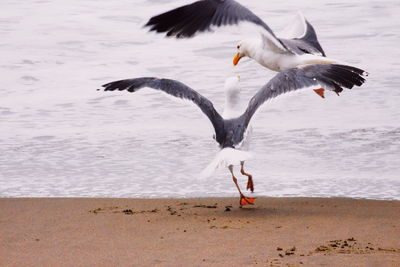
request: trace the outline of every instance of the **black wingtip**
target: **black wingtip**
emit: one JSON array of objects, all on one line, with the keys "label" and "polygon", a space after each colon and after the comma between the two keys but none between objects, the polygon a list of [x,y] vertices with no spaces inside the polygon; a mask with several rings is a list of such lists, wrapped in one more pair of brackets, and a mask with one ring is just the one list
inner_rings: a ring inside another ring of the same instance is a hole
[{"label": "black wingtip", "polygon": [[107,91],[107,88],[115,82],[111,82],[103,85],[101,86],[104,88],[101,88],[105,90],[103,91]]},{"label": "black wingtip", "polygon": [[[333,83],[331,85],[337,89],[341,86],[351,90],[354,86],[360,86],[364,84],[366,80],[364,76],[366,72],[363,70],[352,66],[336,64],[332,64],[326,71],[324,74],[325,77],[329,79],[329,83]],[[339,90],[334,90],[337,91]]]},{"label": "black wingtip", "polygon": [[123,80],[119,80],[121,81],[116,81],[112,82],[102,85],[104,91],[109,91],[122,90],[124,89],[120,89],[121,82],[123,82]]},{"label": "black wingtip", "polygon": [[157,24],[157,20],[156,22],[158,16],[155,16],[151,18],[147,21],[147,23],[143,25],[143,28],[150,27],[150,29],[148,30],[152,31],[156,30],[158,22]]},{"label": "black wingtip", "polygon": [[[142,27],[140,28],[144,29],[150,26],[148,23],[150,22],[145,23],[147,24],[142,25]],[[148,30],[151,31],[151,29]]]},{"label": "black wingtip", "polygon": [[147,23],[142,26],[145,27],[150,27],[148,26],[152,25],[151,21],[152,19],[152,17],[151,19],[147,21]]},{"label": "black wingtip", "polygon": [[215,13],[219,5],[223,5],[223,1],[216,1],[202,0],[176,8],[155,16],[151,17],[144,27],[150,27],[149,31],[153,31],[159,33],[165,33],[165,37],[174,37],[178,39],[189,38],[195,36],[197,32],[203,32],[210,28]]}]

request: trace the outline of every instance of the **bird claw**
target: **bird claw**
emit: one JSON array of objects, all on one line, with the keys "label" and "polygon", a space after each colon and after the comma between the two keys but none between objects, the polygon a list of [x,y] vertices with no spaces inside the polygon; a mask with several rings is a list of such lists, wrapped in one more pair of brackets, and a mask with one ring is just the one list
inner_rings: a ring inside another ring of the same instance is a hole
[{"label": "bird claw", "polygon": [[241,195],[240,200],[240,206],[253,205],[254,205],[254,202],[256,198],[245,197],[244,195]]},{"label": "bird claw", "polygon": [[322,88],[318,89],[314,89],[314,92],[318,94],[320,97],[325,98],[324,93],[325,90]]}]

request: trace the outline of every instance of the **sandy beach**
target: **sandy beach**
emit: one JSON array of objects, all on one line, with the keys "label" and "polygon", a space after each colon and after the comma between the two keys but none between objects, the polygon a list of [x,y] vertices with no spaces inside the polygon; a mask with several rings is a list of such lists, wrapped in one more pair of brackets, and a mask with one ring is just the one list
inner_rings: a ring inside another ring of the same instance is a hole
[{"label": "sandy beach", "polygon": [[292,198],[258,198],[257,205],[247,208],[238,208],[237,199],[226,198],[174,199],[75,199],[71,198],[21,199],[0,199],[0,266],[245,266],[249,265],[270,266],[400,266],[400,202],[350,199]]}]

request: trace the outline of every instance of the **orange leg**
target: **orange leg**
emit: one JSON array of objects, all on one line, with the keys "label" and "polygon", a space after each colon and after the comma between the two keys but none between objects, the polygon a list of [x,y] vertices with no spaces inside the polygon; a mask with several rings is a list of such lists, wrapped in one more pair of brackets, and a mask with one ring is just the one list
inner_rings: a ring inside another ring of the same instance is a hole
[{"label": "orange leg", "polygon": [[234,182],[239,192],[240,196],[240,202],[239,200],[240,207],[248,205],[253,205],[255,200],[255,198],[251,198],[244,196],[240,189],[240,188],[237,182],[237,178],[234,175],[233,170],[233,166],[231,165],[228,167],[232,175],[233,182]]},{"label": "orange leg", "polygon": [[248,190],[250,189],[253,194],[254,191],[254,185],[253,181],[252,176],[251,174],[245,172],[244,169],[244,161],[241,161],[241,174],[247,176],[248,178],[247,186],[246,189]]}]

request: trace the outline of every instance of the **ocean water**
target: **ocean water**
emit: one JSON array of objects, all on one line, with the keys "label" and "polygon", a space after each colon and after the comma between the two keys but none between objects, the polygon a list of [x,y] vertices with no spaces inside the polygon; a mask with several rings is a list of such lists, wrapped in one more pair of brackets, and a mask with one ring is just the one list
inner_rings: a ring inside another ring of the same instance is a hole
[{"label": "ocean water", "polygon": [[[226,77],[241,74],[244,104],[275,74],[250,60],[242,60],[236,68],[231,62],[238,40],[258,33],[247,26],[226,28],[188,40],[167,39],[141,28],[151,16],[189,2],[160,0],[117,0],[101,1],[87,0],[29,1],[1,0],[0,21],[0,197],[159,197],[238,196],[227,169],[218,170],[212,178],[199,179],[198,174],[211,161],[218,150],[209,121],[195,106],[173,101],[159,92],[145,89],[137,93],[96,91],[103,84],[114,80],[146,76],[164,77],[180,80],[210,99],[221,113],[224,101],[223,84]],[[399,2],[371,0],[337,1],[251,1],[242,2],[262,18],[278,33],[290,22],[297,11],[301,10],[316,29],[321,43],[329,57],[341,59],[370,72],[366,85],[343,93],[340,97],[330,93],[325,100],[310,91],[302,91],[279,97],[265,105],[253,120],[253,159],[246,163],[246,170],[254,175],[256,196],[275,196],[348,197],[382,199],[400,199],[400,37]],[[245,186],[246,178],[238,175],[241,185]]]}]

